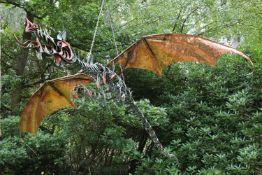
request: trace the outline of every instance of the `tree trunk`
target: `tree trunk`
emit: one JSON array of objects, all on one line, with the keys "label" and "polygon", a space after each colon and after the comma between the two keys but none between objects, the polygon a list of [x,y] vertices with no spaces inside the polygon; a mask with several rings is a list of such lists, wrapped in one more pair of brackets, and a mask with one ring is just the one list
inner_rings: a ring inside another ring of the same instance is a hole
[{"label": "tree trunk", "polygon": [[[27,60],[28,59],[29,49],[21,49],[20,52],[16,58],[15,65],[15,67],[16,75],[22,77],[24,73]],[[15,109],[17,105],[21,100],[22,90],[23,92],[23,82],[19,82],[13,90],[12,94],[11,105],[12,109]],[[24,30],[23,35],[23,41],[30,40],[31,40],[31,33],[26,33]],[[26,17],[31,21],[33,21],[34,17],[30,12],[26,12]]]},{"label": "tree trunk", "polygon": [[[143,131],[142,135],[141,135],[137,151],[140,151],[138,152],[143,153],[143,150],[146,144],[147,140],[148,137],[146,132],[144,131]],[[139,162],[139,160],[135,159],[130,162],[130,166],[129,173],[131,173],[131,174],[135,172],[136,169]]]}]

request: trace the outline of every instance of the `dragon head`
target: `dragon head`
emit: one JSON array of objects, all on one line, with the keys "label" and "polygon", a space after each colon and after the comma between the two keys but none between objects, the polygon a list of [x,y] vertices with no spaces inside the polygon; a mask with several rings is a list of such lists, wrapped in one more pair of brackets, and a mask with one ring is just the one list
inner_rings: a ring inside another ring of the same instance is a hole
[{"label": "dragon head", "polygon": [[26,33],[32,33],[32,40],[25,41],[24,43],[20,42],[16,37],[17,42],[23,47],[26,48],[33,48],[37,50],[38,54],[45,54],[53,56],[54,60],[54,63],[59,66],[60,65],[64,62],[66,62],[71,63],[75,61],[73,51],[69,43],[65,40],[66,38],[66,33],[64,32],[60,32],[55,39],[51,37],[46,29],[42,29],[41,27],[34,23],[26,19],[25,30]]}]

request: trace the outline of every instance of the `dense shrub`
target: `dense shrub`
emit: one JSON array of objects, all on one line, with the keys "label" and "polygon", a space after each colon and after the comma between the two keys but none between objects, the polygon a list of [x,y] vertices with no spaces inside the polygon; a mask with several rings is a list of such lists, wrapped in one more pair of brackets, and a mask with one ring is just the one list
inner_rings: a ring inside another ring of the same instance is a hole
[{"label": "dense shrub", "polygon": [[[201,174],[211,172],[207,169],[214,169],[214,172],[230,174],[259,174],[262,170],[262,144],[261,140],[262,128],[262,70],[255,67],[251,67],[244,62],[239,61],[221,60],[217,68],[211,69],[202,65],[176,65],[166,78],[164,86],[169,88],[164,89],[164,93],[159,100],[167,110],[170,123],[168,128],[162,132],[162,136],[163,142],[167,143],[172,150],[176,151],[180,162],[180,171],[186,174]],[[169,89],[174,83],[176,88],[179,84],[179,89]],[[185,80],[181,83],[181,79]]]}]

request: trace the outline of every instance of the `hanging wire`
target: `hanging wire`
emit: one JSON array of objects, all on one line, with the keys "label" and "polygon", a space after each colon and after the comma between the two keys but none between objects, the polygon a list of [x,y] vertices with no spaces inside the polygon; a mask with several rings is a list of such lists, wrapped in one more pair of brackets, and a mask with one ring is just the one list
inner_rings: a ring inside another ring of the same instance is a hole
[{"label": "hanging wire", "polygon": [[[110,11],[108,9],[107,11],[109,19],[109,22],[111,29],[113,37],[114,44],[116,52],[116,55],[119,55],[119,52],[116,41],[114,28],[113,23],[113,22]],[[124,73],[123,75],[123,69],[121,65],[120,66],[121,76],[125,83]],[[115,65],[113,61],[112,69],[113,67],[113,71],[115,71]]]},{"label": "hanging wire", "polygon": [[97,32],[100,19],[100,17],[102,13],[104,4],[105,4],[105,0],[102,0],[102,1],[98,17],[94,33],[90,49],[88,54],[87,59],[91,59],[90,58],[92,54],[93,47],[94,45]]},{"label": "hanging wire", "polygon": [[112,32],[113,40],[116,52],[117,56],[119,53],[118,47],[116,41],[115,32],[112,19],[110,11],[107,9],[107,14],[110,26]]}]

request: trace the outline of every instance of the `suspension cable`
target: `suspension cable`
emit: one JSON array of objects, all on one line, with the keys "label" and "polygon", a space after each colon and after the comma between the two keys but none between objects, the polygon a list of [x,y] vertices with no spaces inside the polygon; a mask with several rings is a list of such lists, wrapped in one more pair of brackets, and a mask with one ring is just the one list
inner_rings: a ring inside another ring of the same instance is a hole
[{"label": "suspension cable", "polygon": [[93,48],[94,45],[97,32],[100,19],[101,13],[102,15],[103,8],[105,1],[106,0],[102,0],[102,1],[98,17],[95,29],[93,36],[93,37],[90,49],[88,55],[87,59],[88,58],[91,56]]},{"label": "suspension cable", "polygon": [[[109,23],[111,28],[113,39],[114,44],[116,52],[116,55],[119,55],[119,51],[117,46],[115,34],[113,23],[113,22],[110,11],[107,9],[107,11],[109,19]],[[124,73],[123,75],[123,69],[121,65],[120,66],[121,76],[125,83]],[[113,61],[113,67],[112,65],[113,71],[115,71],[115,65]]]},{"label": "suspension cable", "polygon": [[107,13],[109,21],[110,27],[112,32],[113,40],[116,52],[117,56],[119,53],[118,47],[116,41],[115,32],[112,19],[110,11],[107,9]]}]

